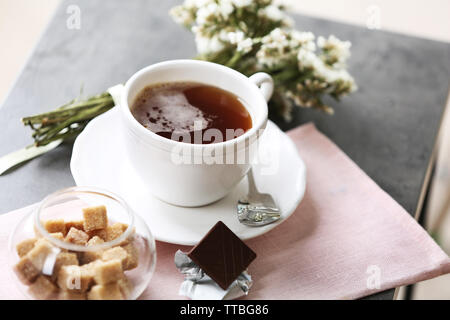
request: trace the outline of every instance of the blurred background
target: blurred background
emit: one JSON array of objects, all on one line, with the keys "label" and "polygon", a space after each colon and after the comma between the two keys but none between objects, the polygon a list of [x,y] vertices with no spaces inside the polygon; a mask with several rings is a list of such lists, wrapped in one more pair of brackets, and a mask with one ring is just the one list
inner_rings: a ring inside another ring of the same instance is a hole
[{"label": "blurred background", "polygon": [[[450,43],[450,0],[414,0],[406,1],[372,0],[285,0],[291,11],[303,14],[361,26],[367,28],[400,33]],[[0,53],[0,104],[6,97],[27,58],[32,52],[53,13],[59,4],[59,0],[0,0],[0,42],[2,46]],[[446,115],[444,118],[438,142],[437,163],[426,210],[424,225],[428,231],[445,251],[450,255],[450,110],[449,101],[447,101]],[[450,274],[428,281],[422,282],[414,286],[412,293],[412,299],[450,299]],[[406,297],[405,288],[401,288],[398,292],[397,298],[402,299]]]}]

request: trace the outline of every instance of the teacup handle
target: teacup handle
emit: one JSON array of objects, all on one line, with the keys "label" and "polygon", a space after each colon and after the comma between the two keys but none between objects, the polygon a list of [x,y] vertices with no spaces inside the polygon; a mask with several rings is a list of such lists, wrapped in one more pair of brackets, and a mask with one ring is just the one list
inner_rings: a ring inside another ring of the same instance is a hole
[{"label": "teacup handle", "polygon": [[260,90],[266,101],[269,101],[272,95],[274,89],[274,85],[272,77],[268,74],[263,72],[258,72],[249,77],[250,81],[251,81],[256,84],[255,85],[259,87]]}]

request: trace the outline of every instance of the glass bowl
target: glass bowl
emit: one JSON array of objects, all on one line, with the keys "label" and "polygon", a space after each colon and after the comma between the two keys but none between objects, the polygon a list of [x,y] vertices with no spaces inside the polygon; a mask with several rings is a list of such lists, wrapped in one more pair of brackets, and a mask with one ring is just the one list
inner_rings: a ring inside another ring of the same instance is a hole
[{"label": "glass bowl", "polygon": [[120,197],[102,189],[87,187],[74,187],[55,192],[48,196],[15,226],[9,238],[9,259],[14,276],[19,287],[26,297],[33,299],[110,299],[114,300],[138,298],[147,287],[155,269],[156,259],[155,240],[146,224]]}]

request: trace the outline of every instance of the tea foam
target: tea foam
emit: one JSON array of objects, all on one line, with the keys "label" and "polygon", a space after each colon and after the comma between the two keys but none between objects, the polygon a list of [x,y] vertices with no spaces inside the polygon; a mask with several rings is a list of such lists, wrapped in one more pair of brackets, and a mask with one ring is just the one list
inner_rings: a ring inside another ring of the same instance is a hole
[{"label": "tea foam", "polygon": [[211,119],[207,119],[204,113],[198,108],[189,103],[189,102],[184,94],[178,90],[167,89],[155,91],[151,96],[144,97],[146,105],[153,106],[147,109],[142,108],[137,112],[136,116],[140,118],[138,120],[147,128],[154,132],[177,132],[184,133],[194,131],[194,123],[198,122],[201,123],[201,128],[196,127],[196,129],[206,129],[211,121]]}]

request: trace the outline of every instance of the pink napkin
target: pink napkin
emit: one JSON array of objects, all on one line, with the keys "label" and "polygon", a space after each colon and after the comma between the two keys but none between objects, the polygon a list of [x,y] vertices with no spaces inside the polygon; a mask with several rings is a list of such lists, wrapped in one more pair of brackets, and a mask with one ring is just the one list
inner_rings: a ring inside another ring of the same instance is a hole
[{"label": "pink napkin", "polygon": [[[450,259],[406,211],[380,188],[335,145],[311,124],[307,124],[293,130],[288,133],[297,146],[307,168],[307,187],[305,197],[288,222],[246,243],[259,255],[249,268],[254,284],[247,299],[353,299],[388,289],[432,278],[450,272]],[[183,278],[174,265],[173,258],[177,249],[188,250],[188,247],[157,242],[157,267],[149,286],[140,299],[181,299],[178,290]],[[27,207],[0,216],[0,299],[22,298],[11,278],[7,261],[7,239],[11,229],[23,215],[31,210]]]}]

